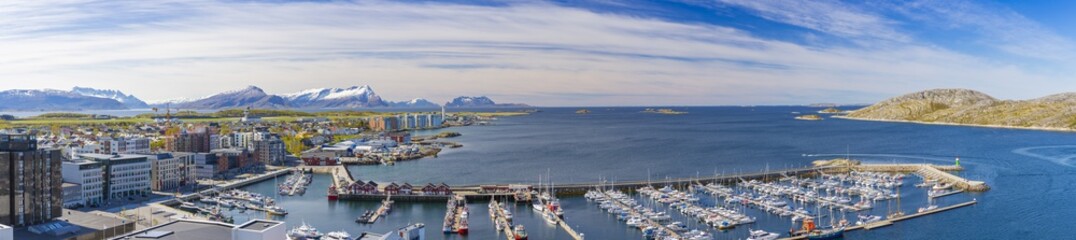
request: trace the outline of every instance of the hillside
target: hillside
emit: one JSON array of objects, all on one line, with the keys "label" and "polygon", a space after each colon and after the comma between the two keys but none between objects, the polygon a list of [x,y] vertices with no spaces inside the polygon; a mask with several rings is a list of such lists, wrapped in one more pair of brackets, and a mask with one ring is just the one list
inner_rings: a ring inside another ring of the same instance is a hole
[{"label": "hillside", "polygon": [[913,93],[889,99],[849,113],[846,118],[869,120],[904,121],[931,123],[996,126],[1005,127],[1063,129],[1068,130],[1076,130],[1076,93],[1064,93],[1031,100],[1000,100],[980,92],[966,89],[937,89]]}]

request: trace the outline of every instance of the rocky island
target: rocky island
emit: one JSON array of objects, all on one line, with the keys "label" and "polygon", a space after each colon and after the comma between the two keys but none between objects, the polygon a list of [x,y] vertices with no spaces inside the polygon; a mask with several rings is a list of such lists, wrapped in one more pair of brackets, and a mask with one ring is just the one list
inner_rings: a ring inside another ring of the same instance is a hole
[{"label": "rocky island", "polygon": [[686,114],[687,112],[676,111],[671,109],[656,109],[648,108],[641,112],[646,113],[666,114],[675,115],[682,114]]},{"label": "rocky island", "polygon": [[889,121],[994,127],[1072,131],[1076,128],[1076,93],[1063,93],[1030,100],[1000,100],[978,91],[963,89],[933,89],[909,94],[889,99],[852,112],[842,118],[864,120]]},{"label": "rocky island", "polygon": [[816,121],[823,120],[823,118],[821,116],[813,114],[808,114],[810,115],[803,115],[795,117],[795,119],[799,120]]}]

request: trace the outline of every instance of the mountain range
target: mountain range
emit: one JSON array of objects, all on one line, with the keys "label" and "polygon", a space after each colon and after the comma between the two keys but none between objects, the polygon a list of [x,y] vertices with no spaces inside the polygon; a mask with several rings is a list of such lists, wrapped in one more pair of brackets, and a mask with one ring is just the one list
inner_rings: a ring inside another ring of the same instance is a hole
[{"label": "mountain range", "polygon": [[1076,130],[1076,103],[1076,93],[1065,93],[1027,100],[1001,100],[977,91],[965,89],[935,89],[898,96],[849,113],[846,117],[853,119],[891,121],[901,121],[925,123],[969,125],[1022,128],[1045,129]]},{"label": "mountain range", "polygon": [[[117,90],[105,90],[81,87],[75,87],[69,91],[49,89],[33,90],[20,89],[0,91],[0,101],[8,103],[18,103],[0,105],[0,111],[55,111],[145,109],[153,107],[169,107],[175,109],[201,109],[206,110],[248,107],[270,109],[346,109],[391,107],[396,108],[437,108],[441,106],[422,98],[416,98],[412,100],[395,102],[382,99],[369,85],[344,88],[318,88],[305,90],[293,93],[276,95],[267,93],[259,87],[251,86],[241,89],[223,92],[206,97],[189,99],[175,99],[148,103],[136,97]],[[512,107],[527,106],[522,104],[498,104],[485,97],[458,97],[444,106],[455,108],[492,107]]]},{"label": "mountain range", "polygon": [[482,96],[472,97],[466,96],[462,96],[456,98],[449,102],[445,103],[445,107],[454,108],[470,108],[493,107],[527,107],[530,105],[514,103],[500,104],[496,103],[488,97]]}]

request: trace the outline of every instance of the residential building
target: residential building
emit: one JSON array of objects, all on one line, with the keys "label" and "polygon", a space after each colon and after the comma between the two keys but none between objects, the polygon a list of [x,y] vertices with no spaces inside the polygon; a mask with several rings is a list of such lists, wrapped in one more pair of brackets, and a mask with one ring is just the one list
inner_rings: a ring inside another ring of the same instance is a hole
[{"label": "residential building", "polygon": [[194,173],[195,179],[212,179],[219,173],[217,170],[218,158],[216,154],[208,153],[196,153],[192,155],[194,163],[195,168]]},{"label": "residential building", "polygon": [[401,129],[399,118],[390,116],[380,116],[376,117],[372,117],[368,119],[368,124],[371,130],[380,131],[395,131]]},{"label": "residential building", "polygon": [[372,117],[367,119],[368,124],[371,130],[378,131],[392,131],[412,129],[424,129],[437,128],[441,127],[444,121],[443,113],[441,114],[418,114],[406,113],[401,115]]},{"label": "residential building", "polygon": [[151,164],[151,174],[150,183],[152,191],[171,191],[195,183],[194,178],[195,174],[194,153],[186,153],[178,152],[176,153],[160,153],[145,155]]},{"label": "residential building", "polygon": [[277,135],[272,135],[256,141],[255,140],[254,149],[255,158],[259,163],[269,165],[283,165],[283,163],[287,154],[286,148],[284,143]]},{"label": "residential building", "polygon": [[103,177],[102,195],[105,201],[147,194],[151,191],[150,185],[152,168],[151,164],[145,155],[99,154],[82,154],[81,157],[88,160],[100,163],[102,167]]},{"label": "residential building", "polygon": [[[96,162],[77,158],[62,163],[62,175],[63,181],[73,183],[79,185],[81,189],[79,192],[81,194],[80,198],[82,206],[96,206],[103,203],[103,186],[104,176],[101,164]],[[67,198],[67,194],[63,197]]]},{"label": "residential building", "polygon": [[211,150],[210,137],[211,135],[209,127],[205,127],[201,128],[197,128],[189,130],[185,130],[175,135],[168,138],[165,147],[168,152],[192,152],[196,153],[205,152],[210,152]]},{"label": "residential building", "polygon": [[231,149],[222,149],[214,150],[210,153],[216,154],[217,162],[215,171],[219,174],[232,175],[255,166],[263,165],[256,161],[253,153],[246,149],[238,148],[233,148]]},{"label": "residential building", "polygon": [[47,221],[60,216],[63,204],[61,166],[62,152],[57,149],[38,149],[36,137],[31,134],[0,134],[0,224],[10,226],[18,227],[31,225]]},{"label": "residential building", "polygon": [[108,154],[146,154],[150,153],[150,144],[151,140],[149,138],[141,137],[124,137],[114,138],[106,137],[99,140],[103,148],[101,153]]},{"label": "residential building", "polygon": [[185,219],[182,219],[147,228],[114,238],[111,240],[130,240],[145,239],[168,240],[206,239],[221,240],[285,240],[287,231],[285,223],[277,221],[258,219],[251,220],[239,225],[234,225],[226,223],[209,221]]}]

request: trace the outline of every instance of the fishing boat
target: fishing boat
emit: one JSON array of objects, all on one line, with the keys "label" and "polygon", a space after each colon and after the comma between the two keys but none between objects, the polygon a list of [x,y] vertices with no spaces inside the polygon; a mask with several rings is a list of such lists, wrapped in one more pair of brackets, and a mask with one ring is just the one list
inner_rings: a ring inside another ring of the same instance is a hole
[{"label": "fishing boat", "polygon": [[806,233],[806,238],[809,240],[825,240],[838,239],[842,238],[845,228],[843,227],[816,228],[813,218],[808,218],[803,221],[803,229]]},{"label": "fishing boat", "polygon": [[528,236],[526,231],[523,225],[516,225],[514,228],[514,239],[517,240],[524,240],[528,239]]},{"label": "fishing boat", "polygon": [[323,236],[317,229],[303,222],[300,226],[297,227],[290,230],[287,235],[288,238],[294,240],[319,239]]},{"label": "fishing boat", "polygon": [[331,201],[335,200],[338,200],[339,196],[337,190],[335,186],[329,186],[327,191],[328,191],[327,195],[328,195],[327,199]]}]

